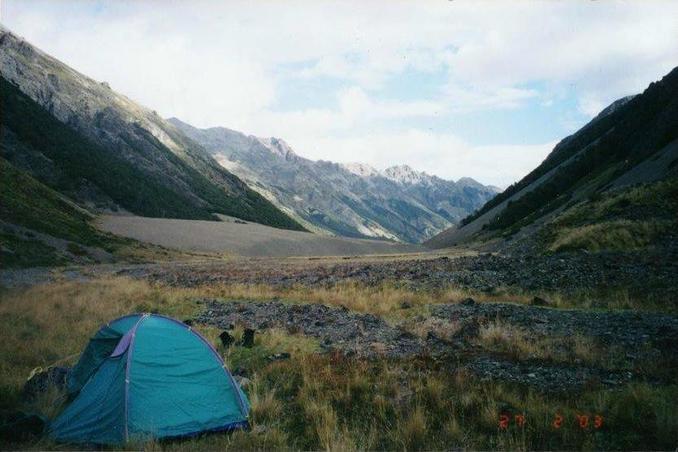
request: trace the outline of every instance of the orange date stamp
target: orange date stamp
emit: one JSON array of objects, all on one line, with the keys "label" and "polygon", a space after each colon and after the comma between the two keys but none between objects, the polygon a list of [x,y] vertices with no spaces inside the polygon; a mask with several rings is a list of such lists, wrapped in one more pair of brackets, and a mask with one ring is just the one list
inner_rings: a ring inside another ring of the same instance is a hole
[{"label": "orange date stamp", "polygon": [[[553,418],[551,423],[551,427],[556,430],[560,429],[568,424],[573,424],[584,430],[597,430],[602,428],[604,424],[604,419],[602,415],[596,414],[577,414],[572,418],[566,419],[563,415],[556,413]],[[498,425],[501,430],[506,430],[513,426],[520,428],[524,427],[527,422],[527,416],[523,413],[514,414],[508,413],[502,413],[499,417]]]}]

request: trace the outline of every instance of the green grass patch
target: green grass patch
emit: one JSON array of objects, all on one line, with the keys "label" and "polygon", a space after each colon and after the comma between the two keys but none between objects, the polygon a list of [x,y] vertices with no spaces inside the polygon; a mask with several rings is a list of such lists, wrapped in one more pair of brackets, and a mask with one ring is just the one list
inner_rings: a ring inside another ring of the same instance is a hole
[{"label": "green grass patch", "polygon": [[554,252],[584,250],[592,252],[605,251],[626,251],[642,249],[657,243],[662,238],[671,233],[675,233],[678,227],[676,215],[678,211],[678,178],[671,178],[667,180],[609,192],[597,193],[567,209],[543,228],[540,234],[540,240],[546,252]]},{"label": "green grass patch", "polygon": [[558,231],[556,237],[547,249],[554,252],[586,250],[591,252],[608,251],[627,251],[640,249],[649,245],[674,227],[674,222],[616,220],[571,228],[564,228]]},{"label": "green grass patch", "polygon": [[17,169],[6,160],[0,157],[0,184],[2,188],[0,192],[0,217],[4,221],[18,225],[61,238],[89,245],[101,245],[103,241],[102,236],[89,222],[93,217],[88,213],[67,200],[61,195],[38,181],[26,173]]},{"label": "green grass patch", "polygon": [[62,265],[69,262],[54,248],[34,239],[27,239],[11,232],[0,232],[0,260],[5,268],[11,268],[35,266],[49,266]]}]

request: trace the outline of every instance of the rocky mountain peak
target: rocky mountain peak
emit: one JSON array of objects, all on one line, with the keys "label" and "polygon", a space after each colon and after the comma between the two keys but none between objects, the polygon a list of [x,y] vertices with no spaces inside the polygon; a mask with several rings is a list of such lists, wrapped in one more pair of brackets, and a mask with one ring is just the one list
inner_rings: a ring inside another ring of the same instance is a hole
[{"label": "rocky mountain peak", "polygon": [[607,107],[600,112],[597,116],[598,120],[599,119],[613,113],[618,110],[634,98],[637,96],[635,95],[629,95],[616,100]]},{"label": "rocky mountain peak", "polygon": [[288,159],[296,156],[296,154],[290,146],[283,140],[279,138],[271,137],[266,138],[262,138],[256,137],[257,140],[274,154],[282,157]]},{"label": "rocky mountain peak", "polygon": [[383,176],[394,181],[404,184],[415,184],[424,182],[430,180],[431,176],[430,176],[424,172],[420,172],[413,169],[409,166],[404,164],[390,167],[381,172]]},{"label": "rocky mountain peak", "polygon": [[377,176],[381,173],[374,168],[369,165],[361,163],[354,162],[352,163],[348,163],[340,164],[343,168],[356,175],[363,177],[370,177]]},{"label": "rocky mountain peak", "polygon": [[[187,139],[177,128],[151,110],[114,91],[108,84],[87,77],[33,46],[22,38],[0,27],[0,83],[3,89],[3,107],[12,108],[19,119],[37,130],[22,137],[26,145],[35,148],[33,154],[43,161],[54,161],[56,167],[65,169],[59,176],[72,181],[73,186],[83,187],[83,200],[88,203],[96,198],[89,188],[94,186],[119,207],[140,215],[188,219],[214,219],[214,213],[220,213],[264,224],[299,229],[303,228],[263,197],[250,189],[236,176],[226,170],[199,144]],[[82,166],[68,167],[85,147],[95,169],[86,171]],[[33,138],[43,133],[46,141],[32,143]],[[71,151],[59,153],[55,151],[66,148]],[[108,165],[108,171],[97,165]],[[118,182],[124,176],[125,184]],[[6,121],[3,114],[3,130]]]}]

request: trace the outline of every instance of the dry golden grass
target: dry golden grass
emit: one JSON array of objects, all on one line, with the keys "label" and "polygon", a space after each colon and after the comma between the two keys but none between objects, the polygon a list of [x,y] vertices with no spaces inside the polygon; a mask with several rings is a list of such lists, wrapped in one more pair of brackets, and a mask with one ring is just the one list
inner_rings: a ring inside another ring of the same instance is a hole
[{"label": "dry golden grass", "polygon": [[543,236],[547,250],[554,251],[584,249],[589,251],[614,250],[631,250],[645,247],[654,243],[657,238],[676,228],[677,223],[675,214],[678,204],[678,178],[670,178],[663,181],[596,194],[586,201],[582,201],[561,213],[545,228]]},{"label": "dry golden grass", "polygon": [[575,227],[563,228],[559,231],[554,241],[549,245],[548,249],[553,252],[584,249],[588,251],[595,252],[606,250],[619,250],[624,251],[638,249],[648,246],[658,237],[675,225],[671,221],[648,221],[614,220]]},{"label": "dry golden grass", "polygon": [[343,306],[354,311],[379,315],[387,315],[397,313],[402,310],[401,305],[406,302],[414,308],[421,307],[437,300],[444,300],[449,301],[462,299],[466,293],[459,291],[450,291],[433,296],[429,294],[417,293],[387,285],[370,288],[353,283],[344,283],[330,288],[300,287],[288,288],[276,288],[264,285],[244,285],[240,284],[209,286],[201,288],[201,292],[208,296],[232,299],[253,300],[261,300],[282,299],[289,302],[302,303],[320,303],[331,306]]},{"label": "dry golden grass", "polygon": [[25,379],[33,368],[52,364],[73,362],[89,337],[102,325],[112,319],[131,312],[160,308],[171,303],[170,296],[142,282],[119,278],[102,280],[93,283],[65,282],[36,286],[26,290],[13,291],[3,294],[0,304],[0,321],[5,329],[13,334],[6,334],[0,342],[0,378],[4,385],[18,385]]},{"label": "dry golden grass", "polygon": [[278,419],[282,412],[282,405],[280,401],[276,396],[276,389],[265,390],[257,377],[254,377],[250,386],[247,390],[251,407],[251,420],[254,426],[261,424],[265,424],[274,422]]},{"label": "dry golden grass", "polygon": [[421,338],[425,339],[430,332],[436,335],[436,336],[445,340],[451,340],[460,329],[461,323],[457,321],[452,321],[435,317],[425,317],[424,320],[414,319],[407,319],[400,325],[405,329],[411,333]]},{"label": "dry golden grass", "polygon": [[416,405],[411,413],[402,419],[400,420],[398,428],[402,444],[404,450],[421,450],[425,449],[425,441],[427,434],[427,418],[424,406]]},{"label": "dry golden grass", "polygon": [[[11,331],[0,344],[0,374],[3,387],[20,385],[34,368],[56,363],[73,361],[91,335],[105,322],[128,313],[155,311],[181,318],[192,316],[200,308],[192,300],[202,297],[215,297],[227,299],[255,301],[277,299],[293,303],[321,303],[332,306],[344,306],[356,311],[376,314],[395,321],[402,321],[417,315],[426,315],[426,304],[456,302],[472,294],[479,302],[508,301],[525,304],[531,300],[531,294],[510,294],[499,291],[481,296],[458,290],[450,290],[429,294],[389,286],[363,287],[353,283],[338,285],[335,289],[297,287],[289,289],[274,288],[261,285],[218,285],[179,289],[152,285],[146,282],[124,278],[108,278],[86,282],[68,281],[36,286],[28,289],[6,291],[0,294],[0,321],[4,325],[12,325]],[[522,336],[520,332],[511,330],[505,325],[489,324],[481,331],[485,342],[515,343],[522,354],[530,354],[533,345]],[[432,331],[444,338],[450,338],[456,331],[456,324],[429,319],[423,322],[412,322],[414,333],[422,335]],[[556,306],[566,307],[573,303],[572,299],[547,293],[545,296]],[[617,298],[621,306],[626,307],[633,302],[622,293]],[[271,332],[257,340],[276,340],[276,332]],[[285,334],[278,334],[278,340],[287,340]],[[577,355],[581,355],[585,349],[581,347]],[[404,310],[404,303],[411,307]],[[212,338],[216,342],[216,332]]]},{"label": "dry golden grass", "polygon": [[[395,321],[400,321],[427,313],[425,306],[432,303],[453,303],[472,295],[480,302],[509,301],[526,304],[531,300],[531,294],[511,294],[500,291],[480,296],[456,289],[429,294],[389,286],[365,287],[352,283],[339,285],[334,289],[297,287],[288,289],[259,285],[218,285],[179,289],[152,285],[146,282],[124,278],[109,278],[84,282],[68,281],[36,286],[25,290],[13,290],[0,293],[0,321],[4,325],[12,325],[12,332],[0,344],[0,355],[8,357],[0,362],[0,374],[4,385],[17,385],[36,367],[49,365],[71,356],[72,361],[91,335],[105,322],[131,312],[147,312],[154,311],[182,318],[190,316],[200,308],[192,300],[202,297],[214,297],[237,300],[265,300],[278,299],[292,303],[321,303],[332,306],[344,306],[352,310],[376,314]],[[500,324],[487,324],[481,332],[485,342],[495,341],[518,344],[519,351],[529,353],[531,345],[520,333]],[[423,322],[412,322],[414,333],[422,335],[432,331],[444,338],[449,338],[456,332],[458,325],[429,318]],[[541,294],[558,307],[567,307],[586,303],[554,294]],[[634,303],[627,294],[619,293],[615,298],[620,307],[628,307]],[[275,332],[261,338],[275,339]],[[411,307],[404,310],[404,303]],[[576,355],[582,355],[582,347]],[[281,341],[286,335],[279,335]]]},{"label": "dry golden grass", "polygon": [[504,321],[498,319],[481,325],[478,331],[478,343],[488,351],[504,353],[509,355],[514,359],[520,360],[540,357],[543,358],[550,352],[544,349],[545,344],[541,343],[528,335],[523,329]]},{"label": "dry golden grass", "polygon": [[[598,298],[598,294],[585,292],[580,295],[566,296],[561,294],[545,292],[528,292],[497,287],[490,293],[453,288],[431,291],[416,291],[386,283],[374,286],[368,286],[353,282],[343,282],[328,288],[320,287],[296,286],[289,288],[257,284],[215,284],[199,286],[194,288],[172,288],[168,290],[181,294],[185,297],[197,297],[202,296],[238,300],[268,301],[276,299],[289,303],[318,303],[330,306],[345,307],[357,312],[369,313],[391,319],[400,319],[428,313],[425,309],[427,305],[441,303],[457,303],[469,297],[481,303],[506,302],[521,304],[529,304],[535,296],[540,296],[550,301],[555,308],[577,307],[583,304],[590,297],[592,302]],[[630,302],[630,298],[626,292],[615,292],[610,298],[617,298],[620,293],[622,298]]]},{"label": "dry golden grass", "polygon": [[478,343],[488,351],[506,353],[516,360],[539,359],[565,363],[584,363],[596,366],[606,367],[606,363],[613,367],[614,356],[611,350],[602,348],[593,338],[578,334],[573,334],[568,336],[550,337],[537,337],[510,323],[498,319],[484,324],[479,328]]}]

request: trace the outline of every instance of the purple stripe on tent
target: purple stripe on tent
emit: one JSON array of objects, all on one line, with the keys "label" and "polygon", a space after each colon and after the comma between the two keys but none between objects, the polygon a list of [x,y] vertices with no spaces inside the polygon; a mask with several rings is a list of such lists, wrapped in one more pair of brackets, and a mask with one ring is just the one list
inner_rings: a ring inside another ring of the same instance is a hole
[{"label": "purple stripe on tent", "polygon": [[134,329],[132,329],[125,334],[119,341],[114,350],[109,357],[114,358],[119,356],[126,352],[130,344],[132,337]]}]

